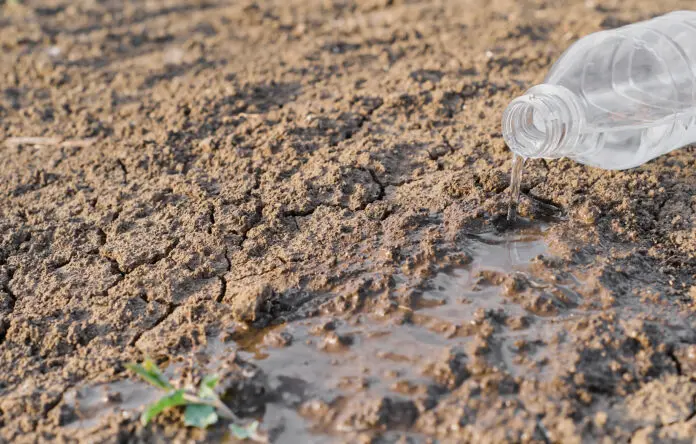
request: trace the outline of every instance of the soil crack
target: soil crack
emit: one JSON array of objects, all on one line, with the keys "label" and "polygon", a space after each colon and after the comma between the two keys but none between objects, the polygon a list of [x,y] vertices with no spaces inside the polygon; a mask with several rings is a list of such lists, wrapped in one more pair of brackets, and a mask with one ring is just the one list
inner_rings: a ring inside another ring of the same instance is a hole
[{"label": "soil crack", "polygon": [[378,197],[371,202],[367,203],[372,203],[378,201],[383,200],[386,195],[386,190],[384,185],[378,178],[376,174],[372,169],[368,168],[364,168],[364,169],[371,177],[374,182],[378,185],[379,189]]},{"label": "soil crack", "polygon": [[11,300],[11,304],[10,308],[13,312],[15,304],[18,299],[16,295],[13,292],[10,287],[10,283],[14,277],[16,270],[8,267],[7,283],[3,285],[3,291],[8,294]]},{"label": "soil crack", "polygon": [[44,409],[44,418],[49,418],[53,410],[59,406],[64,399],[65,394],[68,390],[72,388],[72,385],[68,385],[62,389],[60,393],[55,400],[53,400],[45,404]]},{"label": "soil crack", "polygon": [[116,162],[120,169],[121,169],[123,176],[122,182],[125,184],[128,184],[128,172],[127,168],[124,163],[121,159],[117,159]]},{"label": "soil crack", "polygon": [[208,213],[209,219],[209,225],[207,231],[208,234],[212,234],[213,226],[215,225],[216,221],[215,215],[216,211],[215,205],[211,203],[209,210],[209,215]]},{"label": "soil crack", "polygon": [[671,349],[667,354],[674,364],[678,376],[683,376],[683,372],[682,369],[681,364],[675,354],[674,349]]},{"label": "soil crack", "polygon": [[[157,254],[153,256],[153,258],[146,262],[147,264],[154,265],[164,259],[168,258],[174,249],[178,246],[180,242],[180,238],[174,238],[173,242],[168,246],[165,249],[161,254]],[[138,267],[144,265],[145,263],[137,264],[133,267],[133,270]]]},{"label": "soil crack", "polygon": [[[8,267],[8,276],[7,283],[3,284],[2,290],[8,295],[10,299],[9,304],[9,311],[8,315],[11,315],[14,311],[17,300],[17,296],[12,292],[9,285],[15,274],[15,270]],[[5,342],[9,325],[9,321],[5,320],[0,323],[0,346]]]},{"label": "soil crack", "polygon": [[142,336],[146,333],[153,330],[163,323],[168,317],[172,315],[175,310],[181,305],[179,304],[175,304],[171,303],[173,304],[168,304],[167,309],[163,315],[150,327],[143,330],[139,332],[133,337],[129,343],[130,346],[135,346]]},{"label": "soil crack", "polygon": [[227,264],[226,271],[222,275],[218,276],[221,282],[221,288],[220,293],[216,299],[216,302],[221,303],[226,293],[227,287],[227,281],[226,274],[231,271],[231,260],[229,257],[229,252],[226,248],[224,255]]},{"label": "soil crack", "polygon": [[239,243],[241,247],[248,238],[248,233],[253,229],[262,223],[263,219],[263,212],[264,206],[262,202],[261,204],[257,205],[256,213],[258,220],[253,223],[239,234],[242,238]]}]

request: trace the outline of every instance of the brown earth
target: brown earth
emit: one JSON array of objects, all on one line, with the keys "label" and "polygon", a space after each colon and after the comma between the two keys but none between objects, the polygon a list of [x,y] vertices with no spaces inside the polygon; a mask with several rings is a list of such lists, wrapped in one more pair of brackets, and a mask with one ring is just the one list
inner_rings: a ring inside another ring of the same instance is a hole
[{"label": "brown earth", "polygon": [[[627,172],[608,172],[565,161],[529,161],[523,180],[523,226],[510,230],[498,223],[506,209],[510,155],[500,135],[500,113],[511,99],[542,79],[551,64],[577,37],[694,4],[690,1],[347,0],[203,1],[6,1],[0,4],[0,209],[0,440],[22,442],[50,440],[122,441],[221,440],[223,423],[204,433],[183,428],[175,411],[143,428],[136,417],[147,397],[123,366],[148,354],[187,374],[213,366],[222,374],[229,405],[240,415],[259,418],[272,441],[423,442],[430,438],[447,442],[690,442],[696,433],[696,149],[688,147]],[[479,254],[505,255],[511,242],[534,252],[517,267],[475,267]],[[98,389],[142,392],[131,406],[118,397],[89,395]],[[303,361],[305,379],[280,374]],[[470,287],[451,290],[465,274]],[[54,138],[37,144],[16,137]]]}]

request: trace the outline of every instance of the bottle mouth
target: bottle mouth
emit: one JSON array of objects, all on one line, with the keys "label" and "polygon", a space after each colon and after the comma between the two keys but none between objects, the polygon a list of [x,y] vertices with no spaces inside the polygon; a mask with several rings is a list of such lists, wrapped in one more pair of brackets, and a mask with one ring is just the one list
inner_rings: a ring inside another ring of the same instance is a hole
[{"label": "bottle mouth", "polygon": [[525,96],[523,96],[512,102],[505,111],[503,119],[503,136],[510,149],[517,154],[526,157],[537,157],[544,151],[544,147],[549,144],[549,129],[544,114],[544,110],[541,109]]},{"label": "bottle mouth", "polygon": [[556,158],[564,156],[569,145],[577,134],[577,129],[582,118],[571,92],[561,87],[554,85],[540,85],[531,89],[524,95],[512,101],[503,114],[503,138],[510,149],[518,155],[528,158]]}]

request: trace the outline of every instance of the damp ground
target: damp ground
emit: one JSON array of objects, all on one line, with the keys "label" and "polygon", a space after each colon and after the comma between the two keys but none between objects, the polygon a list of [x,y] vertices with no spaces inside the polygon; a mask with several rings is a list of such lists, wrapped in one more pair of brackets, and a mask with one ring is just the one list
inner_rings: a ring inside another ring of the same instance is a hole
[{"label": "damp ground", "polygon": [[[543,237],[549,223],[521,219],[515,223],[503,222],[502,227],[467,234],[457,253],[457,261],[435,270],[432,275],[413,284],[407,276],[396,276],[391,291],[413,295],[407,302],[390,304],[387,310],[362,307],[337,315],[325,303],[310,312],[278,325],[262,328],[246,327],[226,340],[211,338],[210,343],[193,351],[191,363],[215,373],[219,364],[231,355],[251,364],[263,376],[266,401],[262,409],[253,413],[270,431],[274,442],[324,442],[336,440],[343,435],[362,432],[374,427],[390,431],[383,439],[425,440],[427,434],[411,431],[417,417],[469,377],[467,352],[482,346],[494,351],[486,360],[498,370],[517,377],[546,378],[544,369],[551,371],[557,356],[540,346],[561,336],[565,318],[573,316],[572,312],[537,313],[517,300],[526,290],[555,293],[565,305],[576,306],[581,298],[571,287],[577,280],[546,282],[533,276],[533,262],[542,260],[549,249]],[[75,419],[65,427],[90,428],[98,418],[117,412],[129,416],[135,415],[148,403],[156,399],[157,391],[141,382],[125,380],[71,391],[65,398],[75,408]],[[173,377],[178,364],[169,368],[168,373]]]},{"label": "damp ground", "polygon": [[508,102],[539,81],[567,47],[582,35],[693,5],[686,1],[422,1],[352,0],[81,2],[0,2],[0,440],[17,443],[53,440],[155,442],[228,440],[223,423],[204,432],[183,428],[176,410],[143,427],[137,417],[153,393],[130,375],[123,365],[152,355],[175,380],[188,380],[208,371],[221,374],[224,398],[236,415],[257,419],[274,442],[636,442],[690,442],[695,430],[696,167],[694,147],[684,148],[631,171],[607,172],[564,161],[527,160],[521,184],[520,224],[506,225],[511,156],[500,135],[500,116]]}]

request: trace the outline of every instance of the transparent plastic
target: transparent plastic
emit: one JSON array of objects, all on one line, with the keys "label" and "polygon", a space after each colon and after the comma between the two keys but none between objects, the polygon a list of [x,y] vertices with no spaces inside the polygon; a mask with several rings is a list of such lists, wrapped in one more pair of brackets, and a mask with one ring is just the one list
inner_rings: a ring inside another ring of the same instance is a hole
[{"label": "transparent plastic", "polygon": [[549,158],[568,157],[582,163],[607,169],[621,169],[632,168],[670,151],[696,142],[696,11],[677,11],[646,21],[589,35],[572,45],[554,65],[543,83],[532,88],[510,103],[503,116],[503,137],[512,151],[525,158]]}]

